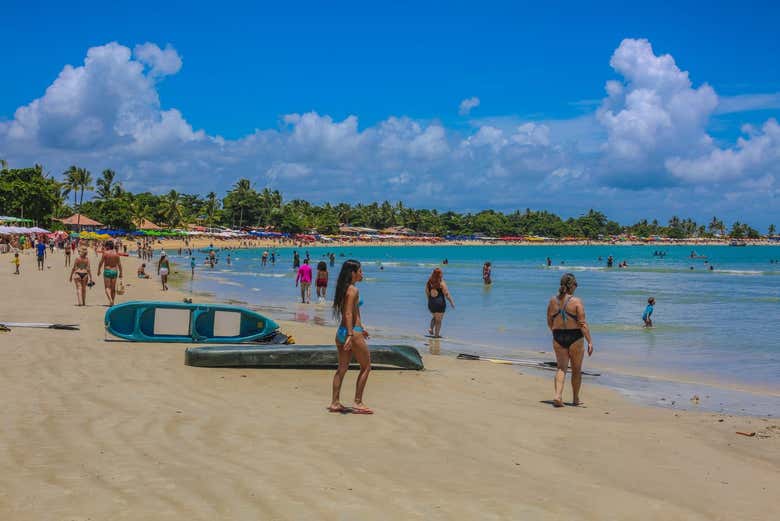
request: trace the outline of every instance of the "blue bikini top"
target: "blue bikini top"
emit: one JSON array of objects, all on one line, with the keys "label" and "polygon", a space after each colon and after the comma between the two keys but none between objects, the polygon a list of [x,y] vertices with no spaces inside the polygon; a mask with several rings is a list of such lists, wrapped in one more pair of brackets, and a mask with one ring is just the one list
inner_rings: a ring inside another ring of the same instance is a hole
[{"label": "blue bikini top", "polygon": [[574,296],[569,296],[564,302],[562,306],[560,306],[557,312],[552,315],[553,320],[559,314],[562,318],[564,326],[566,326],[567,316],[571,316],[576,322],[578,316],[569,314],[568,315],[565,309],[569,302]]}]

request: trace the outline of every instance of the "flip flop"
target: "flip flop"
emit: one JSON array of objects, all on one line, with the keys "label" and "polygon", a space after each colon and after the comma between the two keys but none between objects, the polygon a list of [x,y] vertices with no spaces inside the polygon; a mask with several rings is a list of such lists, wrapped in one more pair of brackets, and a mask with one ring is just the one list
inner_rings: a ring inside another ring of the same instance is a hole
[{"label": "flip flop", "polygon": [[352,409],[348,407],[342,405],[338,407],[333,407],[331,406],[327,407],[328,412],[333,413],[340,413],[344,414],[352,412]]},{"label": "flip flop", "polygon": [[373,410],[369,408],[365,407],[359,408],[356,407],[351,410],[352,414],[363,414],[367,415],[374,414]]},{"label": "flip flop", "polygon": [[553,400],[553,406],[557,408],[561,408],[565,406],[561,400]]}]

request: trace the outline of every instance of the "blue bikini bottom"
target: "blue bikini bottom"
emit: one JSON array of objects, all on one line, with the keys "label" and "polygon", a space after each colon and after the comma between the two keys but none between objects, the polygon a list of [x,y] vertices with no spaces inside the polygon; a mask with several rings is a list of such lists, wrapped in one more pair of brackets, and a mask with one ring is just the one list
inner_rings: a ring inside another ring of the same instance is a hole
[{"label": "blue bikini bottom", "polygon": [[[346,326],[342,326],[338,328],[336,338],[337,341],[342,344],[346,342],[348,332]],[[363,333],[363,328],[359,326],[356,326],[352,328],[354,333]]]}]

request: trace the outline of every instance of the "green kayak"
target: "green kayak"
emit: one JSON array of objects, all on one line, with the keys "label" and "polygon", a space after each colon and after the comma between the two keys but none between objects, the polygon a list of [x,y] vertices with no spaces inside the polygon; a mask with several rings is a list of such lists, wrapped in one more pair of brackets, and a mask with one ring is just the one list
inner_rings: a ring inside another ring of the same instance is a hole
[{"label": "green kayak", "polygon": [[[240,367],[263,368],[337,368],[337,353],[334,345],[325,345],[303,346],[299,345],[285,346],[254,346],[246,344],[233,346],[191,347],[185,350],[185,365],[200,367]],[[401,345],[370,345],[372,367],[391,367],[405,369],[422,370],[424,366],[420,354],[414,347]]]}]

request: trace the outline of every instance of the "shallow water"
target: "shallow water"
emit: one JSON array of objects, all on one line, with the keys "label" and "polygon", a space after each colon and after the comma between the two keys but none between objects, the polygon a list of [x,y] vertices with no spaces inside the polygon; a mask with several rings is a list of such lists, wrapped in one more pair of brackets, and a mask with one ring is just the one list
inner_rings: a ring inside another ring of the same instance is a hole
[{"label": "shallow water", "polygon": [[[698,381],[717,386],[741,385],[780,394],[780,264],[770,263],[770,259],[780,259],[780,248],[769,246],[696,246],[696,253],[707,258],[690,259],[691,246],[528,246],[372,247],[308,248],[314,265],[328,250],[337,253],[337,264],[331,269],[330,299],[341,261],[355,257],[364,264],[365,280],[358,286],[365,303],[362,314],[376,336],[428,348],[425,335],[430,320],[423,289],[432,268],[441,266],[457,307],[446,312],[440,345],[442,353],[468,352],[498,356],[527,356],[530,351],[544,351],[549,359],[551,342],[545,319],[547,301],[557,290],[559,277],[568,270],[576,274],[579,285],[577,295],[584,300],[597,352],[587,363],[591,367],[602,365],[636,375],[671,375],[677,380]],[[199,267],[191,290],[212,292],[220,298],[242,300],[278,318],[332,324],[329,303],[300,305],[291,267],[292,249],[280,249],[276,266],[260,267],[260,250],[233,251],[230,267],[222,262],[213,270]],[[641,318],[648,296],[655,296],[654,329],[643,329]],[[485,287],[481,280],[482,262],[493,262],[493,286]],[[780,404],[772,400],[749,413],[780,414]],[[632,386],[617,375],[601,379],[628,392]],[[628,262],[629,268],[605,268],[608,255]],[[668,390],[671,383],[646,387]],[[653,256],[654,251],[666,252],[665,257]],[[544,265],[549,255],[554,265]],[[719,394],[720,403],[730,402]],[[450,264],[440,265],[446,257]]]}]

